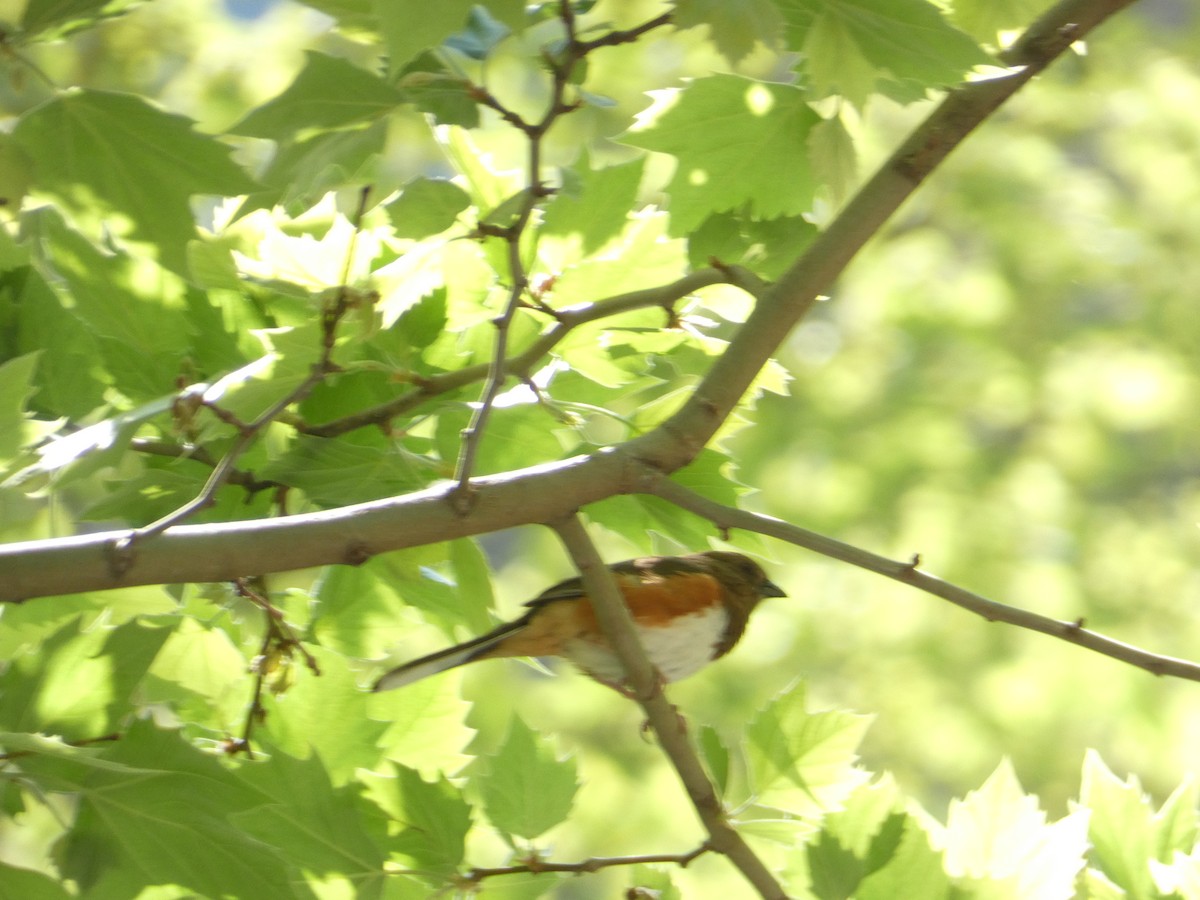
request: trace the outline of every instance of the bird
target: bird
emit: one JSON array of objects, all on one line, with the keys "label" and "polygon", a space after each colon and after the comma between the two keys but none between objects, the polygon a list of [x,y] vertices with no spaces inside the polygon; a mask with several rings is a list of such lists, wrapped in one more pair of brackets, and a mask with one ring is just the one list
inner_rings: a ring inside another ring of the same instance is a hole
[{"label": "bird", "polygon": [[[642,557],[610,565],[648,656],[664,682],[679,681],[729,652],[743,635],[750,614],[764,598],[787,596],[756,562],[743,554],[725,551],[709,551],[680,556]],[[625,669],[601,630],[580,576],[552,585],[528,603],[526,614],[481,636],[403,664],[385,673],[372,687],[375,692],[395,689],[468,663],[495,658],[556,656],[567,658],[591,678],[624,693]]]}]

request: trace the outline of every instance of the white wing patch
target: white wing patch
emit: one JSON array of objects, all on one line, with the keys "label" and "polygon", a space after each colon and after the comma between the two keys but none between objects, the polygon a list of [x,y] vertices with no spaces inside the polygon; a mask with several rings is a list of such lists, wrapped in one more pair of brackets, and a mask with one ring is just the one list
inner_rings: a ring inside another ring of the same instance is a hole
[{"label": "white wing patch", "polygon": [[[667,682],[677,681],[694,674],[710,662],[728,623],[728,615],[724,607],[717,605],[674,620],[670,627],[638,626],[638,634],[651,661]],[[576,639],[565,644],[564,654],[581,669],[600,680],[610,684],[617,684],[625,681],[623,669],[614,652],[606,645],[583,639]]]}]

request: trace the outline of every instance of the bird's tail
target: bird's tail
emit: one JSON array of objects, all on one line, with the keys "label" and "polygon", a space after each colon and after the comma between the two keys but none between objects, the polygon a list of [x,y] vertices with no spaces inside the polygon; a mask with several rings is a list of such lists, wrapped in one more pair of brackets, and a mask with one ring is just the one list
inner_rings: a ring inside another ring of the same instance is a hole
[{"label": "bird's tail", "polygon": [[505,639],[525,625],[524,621],[520,620],[504,626],[473,640],[419,658],[403,664],[387,672],[377,680],[372,690],[378,692],[396,689],[422,679],[471,662],[484,656]]}]

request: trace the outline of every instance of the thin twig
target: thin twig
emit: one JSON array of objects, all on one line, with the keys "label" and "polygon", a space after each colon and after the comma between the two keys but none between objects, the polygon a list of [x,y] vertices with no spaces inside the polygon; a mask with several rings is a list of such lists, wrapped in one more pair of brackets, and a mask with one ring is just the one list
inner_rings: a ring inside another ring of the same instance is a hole
[{"label": "thin twig", "polygon": [[265,613],[265,625],[263,639],[258,653],[251,667],[254,676],[251,699],[247,709],[240,738],[227,742],[226,751],[230,756],[240,752],[245,754],[248,759],[255,759],[251,741],[254,727],[265,718],[266,711],[262,703],[262,693],[268,670],[266,663],[274,638],[270,613]]},{"label": "thin twig", "polygon": [[[638,290],[554,311],[555,323],[524,350],[504,361],[504,376],[528,376],[541,360],[575,328],[606,318],[641,309],[660,307],[669,311],[678,301],[703,288],[718,284],[728,284],[739,287],[756,296],[765,288],[749,271],[737,267],[703,269],[688,274],[669,284]],[[492,362],[474,365],[420,379],[414,390],[387,402],[319,425],[300,424],[296,426],[300,432],[320,437],[334,437],[360,428],[383,425],[394,418],[404,415],[435,398],[487,378],[492,369]]]},{"label": "thin twig", "polygon": [[[213,469],[219,462],[205,446],[191,443],[179,443],[149,438],[135,438],[130,441],[130,449],[140,453],[183,460],[192,460]],[[281,482],[257,478],[253,472],[234,468],[229,474],[226,483],[244,488],[251,495],[265,490],[286,488]]]},{"label": "thin twig", "polygon": [[711,521],[720,529],[738,528],[770,536],[911,586],[948,601],[993,622],[1001,622],[1052,636],[1159,676],[1167,676],[1200,682],[1200,663],[1154,653],[1086,629],[1083,618],[1072,621],[1060,620],[993,601],[921,570],[919,555],[906,562],[893,560],[762,514],[732,508],[708,499],[666,478],[661,478],[649,489],[650,493]]},{"label": "thin twig", "polygon": [[575,14],[570,0],[561,0],[559,16],[565,35],[563,47],[556,55],[546,51],[545,60],[552,76],[550,96],[541,118],[535,122],[527,120],[508,108],[483,87],[475,87],[470,93],[476,101],[498,113],[502,119],[524,134],[528,141],[525,196],[514,221],[505,225],[481,224],[478,230],[482,236],[499,237],[506,241],[509,294],[504,310],[493,322],[496,328],[495,342],[482,393],[469,424],[462,432],[452,503],[461,515],[472,507],[471,479],[486,426],[509,371],[508,344],[511,323],[517,311],[524,303],[529,284],[528,272],[521,257],[521,241],[535,211],[553,191],[542,181],[542,141],[553,125],[562,117],[580,108],[581,101],[567,102],[566,93],[576,67],[594,50],[635,40],[643,34],[668,22],[670,14],[664,14],[626,31],[614,31],[590,41],[581,41],[576,32]]},{"label": "thin twig", "polygon": [[556,120],[577,107],[563,103],[565,88],[575,64],[582,56],[575,56],[576,40],[569,0],[563,0],[561,17],[567,34],[567,47],[564,53],[564,64],[551,64],[552,78],[551,97],[540,120],[535,123],[528,122],[508,109],[486,90],[478,89],[473,94],[480,102],[499,112],[503,119],[523,133],[528,140],[528,154],[526,162],[526,188],[522,204],[514,221],[502,227],[480,228],[480,234],[500,237],[505,241],[509,282],[509,295],[502,314],[492,321],[496,329],[494,349],[481,397],[472,415],[471,421],[461,434],[461,446],[455,476],[456,488],[451,500],[460,513],[465,513],[471,506],[470,482],[484,432],[495,402],[507,377],[508,342],[511,322],[522,304],[529,284],[528,274],[521,256],[521,240],[535,210],[551,192],[542,181],[542,139]]},{"label": "thin twig", "polygon": [[[63,740],[62,745],[70,747],[83,747],[99,743],[120,741],[121,733],[114,732],[108,734],[95,737],[72,740]],[[38,751],[32,750],[20,750],[0,753],[0,761],[4,761],[38,755]]]},{"label": "thin twig", "polygon": [[579,46],[585,53],[604,46],[613,46],[633,42],[649,31],[670,24],[672,15],[669,11],[630,29],[615,31],[589,41],[580,41]]},{"label": "thin twig", "polygon": [[786,895],[781,885],[735,829],[727,823],[725,811],[710,780],[687,738],[686,723],[664,693],[661,678],[649,660],[636,633],[632,617],[611,574],[577,515],[572,515],[552,525],[581,574],[584,586],[602,630],[621,662],[632,697],[640,704],[665,753],[674,767],[709,837],[708,846],[729,859],[765,900],[782,900]]},{"label": "thin twig", "polygon": [[257,655],[251,667],[254,677],[252,695],[240,737],[226,742],[226,752],[230,754],[245,753],[248,758],[254,758],[251,741],[254,727],[264,719],[266,711],[262,703],[262,693],[267,679],[272,673],[274,657],[288,661],[296,651],[303,657],[308,668],[317,676],[321,674],[318,662],[304,647],[286,621],[283,612],[271,603],[265,592],[253,588],[250,579],[237,579],[234,584],[237,594],[259,607],[264,612],[264,636]]},{"label": "thin twig", "polygon": [[517,874],[563,873],[586,874],[614,867],[669,863],[685,868],[698,857],[713,850],[707,842],[688,852],[680,854],[654,854],[619,857],[593,857],[574,863],[556,863],[536,857],[520,864],[500,867],[477,867],[470,870],[459,880],[464,888],[477,885],[487,878]]}]

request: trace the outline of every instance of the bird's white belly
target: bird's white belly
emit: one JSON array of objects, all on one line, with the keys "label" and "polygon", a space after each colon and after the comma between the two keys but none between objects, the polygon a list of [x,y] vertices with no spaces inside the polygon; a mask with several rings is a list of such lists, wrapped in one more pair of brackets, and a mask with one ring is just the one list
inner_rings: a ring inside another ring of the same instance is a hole
[{"label": "bird's white belly", "polygon": [[[637,626],[638,634],[650,660],[666,681],[671,682],[690,676],[712,661],[716,646],[723,635],[728,621],[727,611],[722,606],[714,606],[693,614],[677,618],[668,626]],[[623,669],[617,656],[607,645],[584,639],[578,639],[566,643],[566,654],[577,666],[600,680],[614,685],[625,681]]]}]

